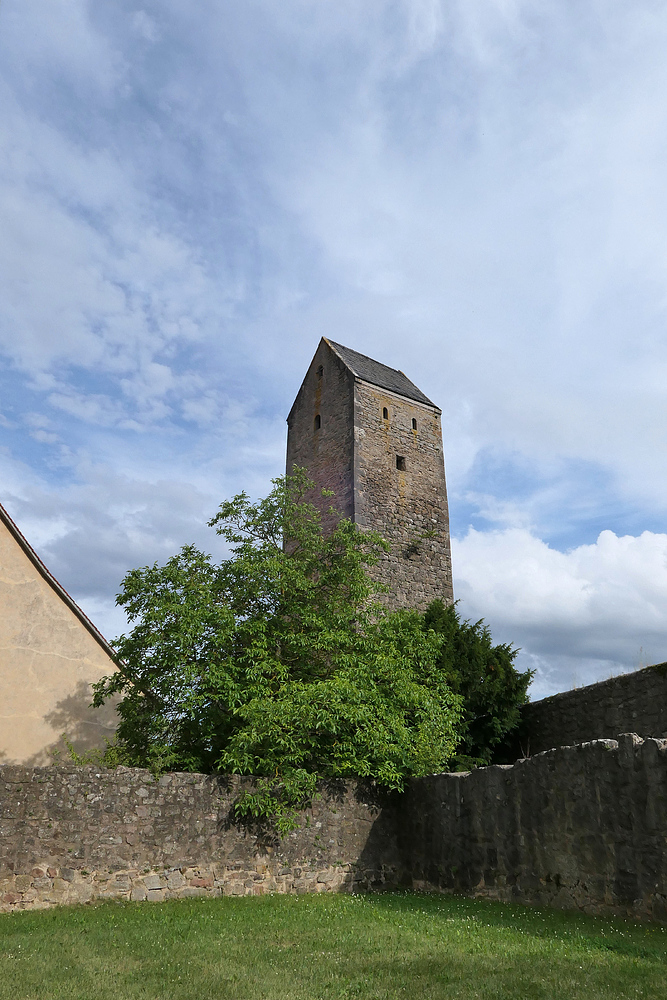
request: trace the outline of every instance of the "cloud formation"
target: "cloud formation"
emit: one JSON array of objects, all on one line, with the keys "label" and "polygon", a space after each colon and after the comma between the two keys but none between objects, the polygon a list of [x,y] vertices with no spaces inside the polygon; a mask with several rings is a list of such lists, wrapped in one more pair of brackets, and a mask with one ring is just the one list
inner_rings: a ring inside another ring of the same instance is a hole
[{"label": "cloud formation", "polygon": [[[248,0],[242,4],[71,0],[4,1],[0,13],[0,497],[64,583],[109,633],[120,627],[112,597],[126,568],[163,557],[189,539],[212,545],[203,524],[223,497],[244,488],[260,494],[284,465],[284,419],[320,335],[325,334],[403,370],[442,407],[458,589],[466,609],[490,619],[498,635],[518,642],[539,667],[542,691],[636,665],[639,647],[664,658],[667,628],[659,609],[665,524],[667,195],[664,178],[667,13],[651,0],[601,5],[595,0],[370,0],[366,3]],[[529,579],[534,566],[534,592],[510,582]],[[621,592],[633,614],[621,614]]]},{"label": "cloud formation", "polygon": [[456,590],[464,616],[474,619],[485,617],[492,627],[495,636],[524,649],[518,661],[541,670],[533,695],[550,692],[556,665],[559,683],[569,677],[570,685],[586,683],[607,675],[665,660],[667,650],[667,535],[647,531],[638,536],[618,536],[610,530],[602,531],[596,541],[562,553],[550,547],[525,528],[511,528],[500,531],[480,532],[473,529],[453,544],[453,561],[457,571]]}]

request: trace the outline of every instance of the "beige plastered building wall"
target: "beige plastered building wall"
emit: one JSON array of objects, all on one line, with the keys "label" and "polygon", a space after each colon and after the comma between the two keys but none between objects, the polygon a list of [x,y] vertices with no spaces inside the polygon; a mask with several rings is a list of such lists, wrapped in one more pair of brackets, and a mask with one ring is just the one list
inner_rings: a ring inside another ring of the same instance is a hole
[{"label": "beige plastered building wall", "polygon": [[91,710],[92,684],[117,669],[112,652],[106,641],[41,562],[4,509],[0,505],[0,763],[47,764],[53,760],[52,750],[62,748],[61,734],[65,733],[78,750],[104,745],[104,738],[113,736],[117,718],[113,705]]}]

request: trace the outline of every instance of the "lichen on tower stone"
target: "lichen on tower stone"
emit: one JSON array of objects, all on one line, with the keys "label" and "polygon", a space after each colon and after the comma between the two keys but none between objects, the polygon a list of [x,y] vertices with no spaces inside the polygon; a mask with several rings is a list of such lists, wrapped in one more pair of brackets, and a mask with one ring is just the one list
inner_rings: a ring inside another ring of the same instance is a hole
[{"label": "lichen on tower stone", "polygon": [[[288,417],[287,473],[297,466],[306,468],[319,489],[313,499],[323,513],[325,531],[335,526],[327,512],[331,505],[363,529],[379,531],[391,547],[372,574],[390,589],[384,598],[391,608],[425,608],[435,597],[451,604],[453,597],[448,509],[441,427],[441,410],[401,372],[322,337]],[[332,490],[333,499],[321,498],[320,489]]]}]

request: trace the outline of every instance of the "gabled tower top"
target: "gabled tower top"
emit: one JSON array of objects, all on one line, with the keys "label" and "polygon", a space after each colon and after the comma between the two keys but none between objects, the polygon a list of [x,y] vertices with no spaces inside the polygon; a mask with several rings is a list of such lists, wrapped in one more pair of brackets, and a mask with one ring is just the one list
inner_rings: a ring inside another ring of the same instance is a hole
[{"label": "gabled tower top", "polygon": [[355,377],[362,381],[432,407],[441,412],[423,392],[401,371],[389,367],[356,351],[336,343],[326,338],[322,338],[343,361]]},{"label": "gabled tower top", "polygon": [[[436,597],[452,602],[452,587],[448,513],[439,409],[405,374],[335,342],[322,338],[288,417],[287,472],[295,466],[305,467],[319,488],[312,498],[322,511],[325,529],[334,527],[327,513],[330,505],[363,528],[376,530],[391,544],[391,551],[374,570],[377,577],[390,588],[386,601],[392,606],[423,608]],[[333,491],[333,499],[322,499],[318,492],[323,488]]]}]

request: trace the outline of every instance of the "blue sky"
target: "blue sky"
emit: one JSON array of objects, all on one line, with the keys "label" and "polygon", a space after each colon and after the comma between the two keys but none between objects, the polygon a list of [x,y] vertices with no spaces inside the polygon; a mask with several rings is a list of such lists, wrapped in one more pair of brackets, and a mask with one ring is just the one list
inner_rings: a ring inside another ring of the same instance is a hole
[{"label": "blue sky", "polygon": [[454,546],[455,591],[467,616],[488,618],[496,638],[522,646],[521,663],[537,667],[534,696],[667,658],[667,471],[666,467],[667,113],[667,9],[659,2],[508,0],[282,0],[126,2],[122,0],[3,0],[0,20],[0,499],[64,585],[109,636],[124,628],[112,599],[127,568],[166,558],[187,540],[215,550],[216,538],[204,525],[223,498],[244,488],[259,496],[284,466],[285,417],[320,336],[325,335],[403,370],[442,408]]}]

